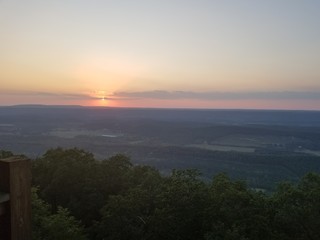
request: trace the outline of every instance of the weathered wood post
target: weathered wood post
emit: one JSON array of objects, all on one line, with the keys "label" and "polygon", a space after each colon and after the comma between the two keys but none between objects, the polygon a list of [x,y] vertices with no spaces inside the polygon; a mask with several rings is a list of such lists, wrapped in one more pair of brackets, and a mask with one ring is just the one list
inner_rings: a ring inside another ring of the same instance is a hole
[{"label": "weathered wood post", "polygon": [[31,240],[31,165],[30,160],[19,157],[12,157],[10,158],[0,160],[0,240]]}]

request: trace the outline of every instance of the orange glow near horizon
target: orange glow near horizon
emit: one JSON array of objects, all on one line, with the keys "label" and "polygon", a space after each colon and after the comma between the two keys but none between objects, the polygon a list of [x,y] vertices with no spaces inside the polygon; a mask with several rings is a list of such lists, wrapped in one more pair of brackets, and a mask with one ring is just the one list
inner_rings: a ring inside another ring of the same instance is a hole
[{"label": "orange glow near horizon", "polygon": [[62,97],[60,98],[56,96],[20,95],[12,95],[0,94],[0,105],[4,106],[7,105],[32,104],[57,105],[74,105],[104,107],[117,107],[140,108],[192,108],[215,109],[267,109],[300,110],[320,110],[320,100],[315,99],[313,100],[268,100],[250,99],[244,100],[213,100],[211,101],[207,100],[185,99],[173,99],[169,100],[159,99],[118,99],[114,96],[103,93],[101,94],[93,94],[85,99],[81,99]]},{"label": "orange glow near horizon", "polygon": [[[320,42],[319,13],[320,1],[294,1],[289,4],[284,1],[253,1],[249,8],[245,1],[204,1],[200,4],[196,1],[127,1],[81,1],[80,5],[78,1],[20,1],[0,0],[0,27],[1,31],[0,58],[0,106],[27,104],[129,107],[186,108],[222,108],[235,109],[239,108],[270,109],[320,109],[320,79],[319,56]],[[226,93],[218,96],[214,93]]]},{"label": "orange glow near horizon", "polygon": [[306,100],[302,101],[290,100],[292,101],[286,100],[277,101],[275,100],[268,101],[258,100],[241,100],[237,101],[225,100],[207,101],[182,99],[178,100],[164,100],[144,99],[134,100],[96,100],[90,103],[89,106],[105,106],[112,107],[145,108],[185,108],[220,109],[264,109],[287,110],[320,110],[320,100]]},{"label": "orange glow near horizon", "polygon": [[117,101],[111,100],[106,97],[103,97],[99,99],[94,99],[87,102],[84,106],[101,107],[121,107],[118,103]]}]

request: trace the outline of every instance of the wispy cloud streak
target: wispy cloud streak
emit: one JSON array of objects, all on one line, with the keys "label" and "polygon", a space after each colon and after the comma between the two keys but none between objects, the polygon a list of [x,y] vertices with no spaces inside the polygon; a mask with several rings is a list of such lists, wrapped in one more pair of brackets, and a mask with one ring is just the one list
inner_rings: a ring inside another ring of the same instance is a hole
[{"label": "wispy cloud streak", "polygon": [[252,99],[267,100],[288,100],[292,99],[299,100],[320,100],[320,92],[297,92],[293,91],[275,92],[201,92],[179,91],[172,91],[156,90],[154,91],[128,92],[116,92],[111,96],[119,99],[160,99],[169,100],[184,99],[207,100],[248,100]]},{"label": "wispy cloud streak", "polygon": [[0,91],[0,94],[3,95],[11,95],[22,96],[37,97],[41,97],[56,98],[64,100],[97,100],[102,98],[103,97],[107,100],[112,98],[110,98],[106,96],[93,96],[96,94],[69,93],[65,93],[47,92],[42,92],[24,91]]},{"label": "wispy cloud streak", "polygon": [[167,100],[181,100],[185,99],[194,100],[213,101],[218,100],[291,100],[320,100],[320,92],[287,91],[279,92],[202,92],[180,91],[173,91],[157,90],[151,91],[129,92],[122,91],[120,92],[115,92],[109,95],[105,94],[89,93],[67,93],[45,92],[17,91],[8,91],[0,90],[0,95],[23,96],[49,98],[56,98],[62,100],[99,100],[103,98],[106,100],[116,100],[120,101],[148,99]]}]

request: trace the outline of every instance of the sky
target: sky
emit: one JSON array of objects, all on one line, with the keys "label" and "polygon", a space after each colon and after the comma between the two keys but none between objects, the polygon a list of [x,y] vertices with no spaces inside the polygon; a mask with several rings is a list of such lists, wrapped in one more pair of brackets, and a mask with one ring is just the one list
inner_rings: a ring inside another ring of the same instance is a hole
[{"label": "sky", "polygon": [[35,104],[127,107],[250,109],[287,109],[320,110],[320,0],[270,0],[266,1],[252,0],[102,0],[0,0],[0,105]]}]

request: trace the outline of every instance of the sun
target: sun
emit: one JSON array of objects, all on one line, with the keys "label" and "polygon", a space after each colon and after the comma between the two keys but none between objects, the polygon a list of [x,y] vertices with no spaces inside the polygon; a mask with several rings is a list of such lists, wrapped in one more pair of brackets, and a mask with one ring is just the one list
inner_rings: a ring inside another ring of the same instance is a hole
[{"label": "sun", "polygon": [[107,106],[107,98],[104,96],[102,96],[100,102],[100,104],[98,105],[103,106]]},{"label": "sun", "polygon": [[107,91],[101,90],[97,90],[90,93],[91,100],[89,105],[92,106],[105,106],[109,105],[109,101],[108,96],[106,92]]}]

